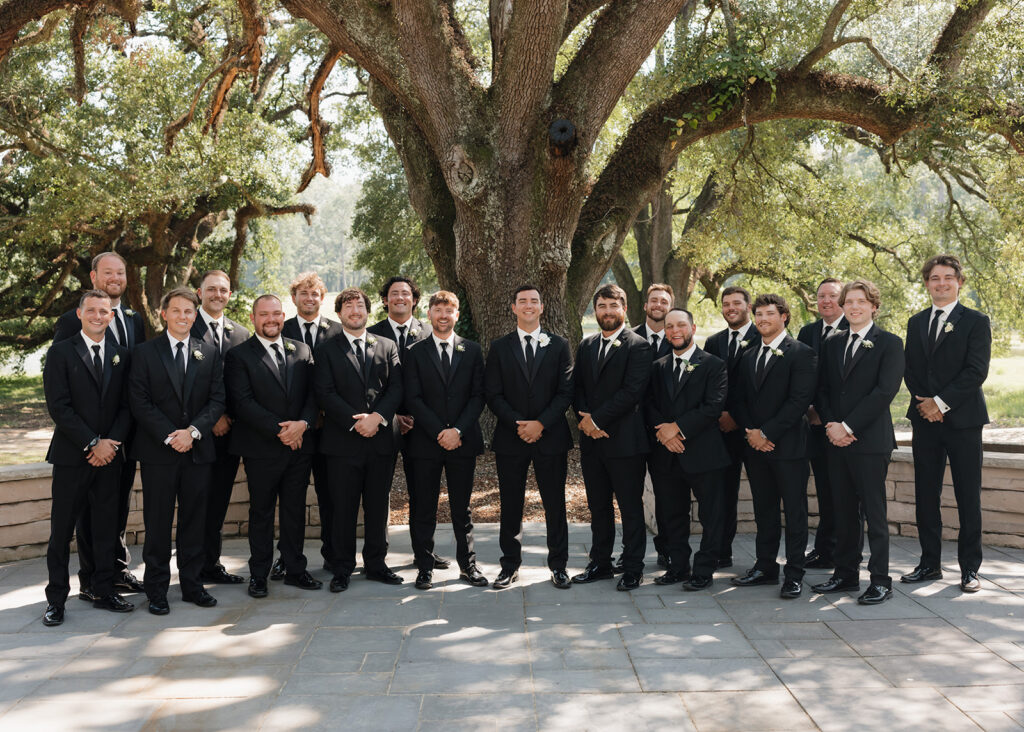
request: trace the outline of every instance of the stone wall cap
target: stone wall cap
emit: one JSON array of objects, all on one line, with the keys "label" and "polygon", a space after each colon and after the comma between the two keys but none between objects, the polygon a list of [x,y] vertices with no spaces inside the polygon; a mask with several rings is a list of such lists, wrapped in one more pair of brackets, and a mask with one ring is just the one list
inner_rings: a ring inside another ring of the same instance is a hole
[{"label": "stone wall cap", "polygon": [[[983,468],[1003,468],[1020,470],[1024,470],[1024,454],[1012,453],[1007,453],[985,452],[983,460]],[[913,463],[912,451],[910,447],[899,447],[893,451],[892,458],[892,462]]]},{"label": "stone wall cap", "polygon": [[52,476],[52,465],[45,462],[28,464],[0,466],[0,482],[7,482],[19,480],[42,478],[46,478]]}]

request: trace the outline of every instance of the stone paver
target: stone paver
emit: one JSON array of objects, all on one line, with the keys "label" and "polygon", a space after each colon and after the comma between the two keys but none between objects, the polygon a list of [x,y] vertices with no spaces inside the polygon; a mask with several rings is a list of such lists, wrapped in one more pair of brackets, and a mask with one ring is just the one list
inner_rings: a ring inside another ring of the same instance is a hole
[{"label": "stone paver", "polygon": [[[542,552],[527,552],[520,583],[502,592],[462,585],[455,569],[435,572],[435,589],[416,592],[407,528],[391,529],[391,564],[407,581],[402,587],[387,587],[355,575],[347,593],[307,592],[272,582],[270,598],[253,601],[242,586],[210,587],[220,604],[207,610],[179,602],[174,584],[170,616],[154,618],[141,607],[127,616],[98,611],[71,597],[64,626],[43,628],[45,561],[34,559],[0,566],[0,729],[245,730],[602,730],[838,730],[876,728],[891,730],[1021,729],[1024,719],[1024,552],[988,547],[982,571],[983,592],[963,597],[956,587],[955,546],[945,545],[946,579],[914,587],[897,584],[895,599],[877,608],[859,607],[852,592],[820,597],[806,590],[798,600],[782,601],[773,587],[734,588],[727,582],[751,562],[752,536],[737,538],[735,568],[721,573],[710,592],[688,593],[648,582],[634,593],[617,593],[611,581],[560,591],[550,586]],[[480,525],[476,548],[486,575],[497,575],[497,526]],[[917,548],[914,539],[893,538],[893,576],[912,568]],[[589,527],[571,526],[571,571],[585,565]],[[242,539],[225,542],[227,568],[244,573],[248,547]],[[439,553],[454,556],[450,527],[438,527]],[[531,547],[543,546],[543,526],[529,525],[524,542]],[[804,585],[821,580],[828,572],[809,572]]]}]

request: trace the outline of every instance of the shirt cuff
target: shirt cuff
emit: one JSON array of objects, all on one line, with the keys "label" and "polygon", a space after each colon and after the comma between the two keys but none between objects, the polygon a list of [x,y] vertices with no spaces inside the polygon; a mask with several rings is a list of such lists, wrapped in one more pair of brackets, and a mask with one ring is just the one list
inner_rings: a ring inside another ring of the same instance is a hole
[{"label": "shirt cuff", "polygon": [[847,432],[849,435],[853,435],[854,433],[853,431],[845,421],[841,423],[843,427]]},{"label": "shirt cuff", "polygon": [[940,410],[944,414],[950,411],[951,407],[943,401],[940,397],[936,395],[933,398]]},{"label": "shirt cuff", "polygon": [[388,420],[387,420],[378,412],[373,412],[379,417],[381,421],[381,426],[387,427],[388,425]]}]

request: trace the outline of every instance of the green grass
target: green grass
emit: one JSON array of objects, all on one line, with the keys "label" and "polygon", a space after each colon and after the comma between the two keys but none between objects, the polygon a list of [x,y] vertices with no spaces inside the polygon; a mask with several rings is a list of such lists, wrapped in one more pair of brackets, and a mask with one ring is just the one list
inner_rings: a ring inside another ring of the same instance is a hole
[{"label": "green grass", "polygon": [[0,376],[0,428],[30,429],[50,426],[52,423],[46,409],[41,374],[32,376]]}]

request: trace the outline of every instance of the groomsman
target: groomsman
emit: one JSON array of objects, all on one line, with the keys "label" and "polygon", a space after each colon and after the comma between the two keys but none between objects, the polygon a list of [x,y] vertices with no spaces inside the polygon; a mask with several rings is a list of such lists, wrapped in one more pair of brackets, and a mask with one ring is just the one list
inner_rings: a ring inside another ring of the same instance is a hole
[{"label": "groomsman", "polygon": [[[389,277],[379,292],[384,311],[388,316],[366,329],[372,334],[393,340],[398,344],[400,361],[404,359],[409,347],[418,341],[430,337],[431,327],[412,316],[420,300],[420,291],[413,279],[400,275]],[[402,462],[409,502],[409,516],[414,515],[416,495],[415,486],[415,472],[412,466],[413,460],[405,441],[401,439]],[[412,428],[414,419],[404,404],[396,418],[401,436],[405,437]],[[449,569],[450,561],[434,553],[434,565],[435,569]],[[393,483],[393,475],[389,483]]]},{"label": "groomsman", "polygon": [[622,520],[624,573],[616,588],[627,592],[640,586],[643,574],[646,537],[642,498],[646,457],[649,446],[641,407],[651,374],[651,345],[625,325],[626,299],[624,291],[615,284],[602,286],[595,294],[592,302],[600,333],[585,338],[577,348],[574,371],[574,410],[579,420],[581,464],[591,516],[592,544],[589,563],[583,572],[572,578],[578,584],[613,578],[612,553],[615,537],[613,498],[618,504]]},{"label": "groomsman", "polygon": [[369,297],[358,288],[346,288],[336,297],[335,308],[344,331],[318,348],[316,355],[314,389],[325,418],[319,449],[327,456],[328,482],[333,509],[331,546],[334,554],[328,561],[333,573],[330,590],[338,593],[347,589],[356,564],[356,537],[358,510],[362,502],[364,518],[363,567],[367,579],[395,585],[404,581],[386,565],[390,481],[398,446],[398,431],[395,414],[403,399],[402,371],[395,341],[367,334],[366,325],[370,304]]},{"label": "groomsman", "polygon": [[461,579],[475,586],[486,586],[489,582],[477,567],[473,541],[470,501],[477,456],[483,453],[483,442],[479,419],[484,403],[484,365],[480,345],[456,335],[454,328],[459,316],[459,300],[455,294],[441,290],[429,297],[428,313],[433,334],[410,347],[403,363],[407,407],[414,418],[413,428],[408,434],[409,453],[413,458],[415,493],[414,515],[410,519],[410,533],[418,572],[415,585],[419,590],[432,587],[432,572],[435,566],[434,535],[442,469],[445,474]]},{"label": "groomsman", "polygon": [[497,418],[491,444],[496,457],[501,509],[500,545],[502,552],[500,573],[492,586],[502,590],[518,580],[518,569],[522,561],[522,520],[528,468],[532,462],[545,513],[548,552],[547,561],[555,588],[568,589],[571,585],[566,569],[568,558],[568,532],[565,502],[568,451],[573,445],[565,413],[572,401],[572,367],[568,342],[563,338],[541,329],[540,320],[544,307],[540,289],[527,283],[518,287],[512,296],[512,311],[516,317],[517,329],[492,343],[486,363],[485,388],[487,403]]},{"label": "groomsman", "polygon": [[745,433],[736,422],[736,398],[742,357],[749,347],[755,346],[759,336],[750,319],[750,308],[751,296],[747,290],[738,286],[730,286],[723,290],[721,298],[721,311],[728,327],[708,337],[704,347],[706,352],[724,360],[727,364],[728,388],[724,409],[719,418],[719,428],[730,456],[730,463],[723,473],[723,520],[722,541],[718,553],[718,568],[733,567],[732,544],[737,531],[737,506],[743,461],[746,449]]},{"label": "groomsman", "polygon": [[[106,331],[106,339],[131,351],[139,343],[145,341],[145,326],[143,316],[120,301],[127,287],[126,263],[123,257],[115,252],[102,252],[94,257],[91,264],[90,278],[93,288],[105,292],[111,300],[112,319]],[[131,425],[122,446],[121,474],[117,502],[117,524],[119,537],[115,549],[115,588],[132,592],[141,592],[144,586],[129,570],[131,558],[125,538],[125,531],[130,505],[131,494],[136,475],[136,461],[127,458],[134,429]],[[80,598],[91,601],[96,596],[91,591],[91,579],[95,563],[89,521],[79,521],[76,528],[79,563]],[[54,344],[81,333],[81,322],[74,308],[64,314],[57,320]],[[81,516],[88,515],[87,503]]]},{"label": "groomsman", "polygon": [[273,295],[263,295],[254,300],[251,316],[255,334],[245,342],[225,355],[225,385],[237,416],[230,433],[230,452],[244,459],[250,499],[248,536],[250,549],[248,594],[259,599],[268,595],[267,579],[273,557],[275,506],[280,512],[280,544],[286,584],[312,590],[322,588],[322,582],[313,578],[306,569],[306,558],[303,553],[306,498],[314,443],[304,438],[318,414],[312,391],[313,359],[309,347],[302,342],[281,337],[284,315],[280,299]]},{"label": "groomsman", "polygon": [[[229,450],[229,434],[232,424],[234,406],[229,399],[225,412],[213,426],[212,440],[216,453],[209,490],[206,497],[207,502],[203,538],[203,555],[202,582],[217,584],[242,584],[244,577],[228,573],[220,561],[222,542],[221,532],[233,489],[240,458]],[[246,341],[250,335],[248,329],[223,314],[232,294],[230,279],[224,271],[212,270],[203,273],[197,293],[202,304],[191,330],[191,335],[216,349],[222,359],[229,350]]]},{"label": "groomsman", "polygon": [[[283,337],[303,342],[312,354],[323,343],[343,331],[341,324],[320,314],[323,300],[327,293],[326,285],[314,271],[298,274],[290,286],[290,295],[297,312],[296,316],[286,319],[281,333]],[[319,449],[322,421],[318,411],[317,419],[313,421],[313,427],[303,435],[304,449],[310,449],[312,475],[320,519],[320,552],[323,559],[323,568],[330,571],[331,543],[333,506],[330,502],[328,486],[326,457]],[[284,579],[285,570],[280,557],[274,563],[269,576],[271,580]]]},{"label": "groomsman", "polygon": [[213,443],[213,428],[223,413],[225,405],[222,359],[216,348],[190,335],[200,301],[193,291],[182,287],[164,293],[159,314],[166,324],[166,333],[139,345],[133,353],[129,384],[131,409],[138,428],[131,450],[141,465],[145,535],[143,554],[146,567],[144,581],[150,612],[161,616],[170,612],[166,595],[170,579],[171,533],[177,500],[176,557],[183,600],[210,608],[218,602],[204,588],[201,578],[206,500],[217,452]]},{"label": "groomsman", "polygon": [[46,588],[47,606],[43,618],[44,625],[55,626],[63,623],[66,599],[70,591],[69,576],[70,541],[79,515],[93,540],[94,565],[90,579],[94,607],[125,613],[135,608],[115,591],[115,549],[117,541],[118,495],[124,454],[121,449],[128,435],[131,420],[127,400],[127,375],[129,367],[129,350],[109,340],[105,334],[113,315],[109,296],[102,290],[89,290],[82,295],[78,306],[79,334],[54,345],[48,351],[43,372],[44,394],[55,428],[46,459],[53,465],[51,529],[47,553],[48,584]]},{"label": "groomsman", "polygon": [[830,580],[812,587],[818,593],[859,590],[859,568],[863,543],[863,516],[868,526],[870,585],[857,601],[861,604],[879,604],[892,597],[891,578],[888,573],[889,543],[885,488],[885,481],[895,439],[889,407],[899,390],[904,370],[903,343],[898,337],[879,328],[873,321],[881,302],[879,289],[868,280],[855,280],[843,287],[838,301],[849,325],[827,339],[821,352],[816,407],[829,439],[827,465],[830,473],[836,521],[835,570]]},{"label": "groomsman", "polygon": [[[727,375],[725,362],[697,347],[693,340],[697,329],[688,310],[673,308],[666,317],[665,333],[673,352],[656,360],[645,404],[645,416],[648,429],[654,432],[656,444],[649,459],[659,519],[659,533],[667,545],[670,558],[669,570],[655,579],[655,584],[666,585],[683,582],[684,589],[694,591],[711,586],[721,540],[722,522],[722,473],[730,461],[717,422],[727,393]],[[698,500],[698,514],[702,529],[700,549],[694,557],[692,574],[690,570],[690,492]]]},{"label": "groomsman", "polygon": [[784,298],[775,294],[763,294],[755,299],[753,307],[755,325],[760,336],[754,347],[747,350],[740,364],[735,419],[746,433],[747,447],[745,462],[753,499],[756,525],[756,563],[744,576],[731,579],[735,586],[779,583],[779,568],[776,560],[782,532],[779,510],[780,498],[785,512],[786,562],[780,596],[789,599],[801,595],[807,537],[806,452],[807,429],[806,414],[816,388],[816,356],[813,349],[792,338],[786,331],[791,312]]},{"label": "groomsman", "polygon": [[[836,543],[835,525],[836,519],[827,459],[829,454],[826,448],[828,441],[825,432],[825,428],[814,403],[808,410],[809,433],[808,438],[808,457],[814,476],[819,518],[814,547],[806,556],[805,568],[830,568],[834,567],[833,556]],[[814,349],[819,358],[819,366],[825,341],[832,333],[846,329],[848,325],[839,301],[843,282],[833,278],[826,278],[818,286],[816,297],[819,319],[802,327],[798,335],[798,340]]]},{"label": "groomsman", "polygon": [[949,462],[959,518],[958,551],[962,592],[976,592],[981,586],[977,575],[982,559],[982,535],[980,493],[982,466],[982,427],[989,422],[982,386],[988,374],[991,352],[991,328],[989,317],[958,302],[958,296],[966,278],[959,258],[944,253],[928,259],[921,271],[933,305],[909,319],[905,344],[906,362],[905,380],[912,399],[907,414],[913,425],[912,451],[914,456],[916,517],[922,554],[916,569],[900,578],[902,582],[912,583],[941,578],[941,528],[940,498],[947,457]]}]

